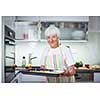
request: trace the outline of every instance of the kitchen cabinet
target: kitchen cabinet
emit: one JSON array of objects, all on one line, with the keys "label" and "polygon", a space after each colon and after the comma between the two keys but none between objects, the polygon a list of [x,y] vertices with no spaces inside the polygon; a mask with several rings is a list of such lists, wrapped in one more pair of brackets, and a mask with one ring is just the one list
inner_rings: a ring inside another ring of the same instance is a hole
[{"label": "kitchen cabinet", "polygon": [[86,83],[93,82],[93,75],[90,73],[77,73],[76,76],[76,82],[80,82],[78,83],[82,82],[80,83]]},{"label": "kitchen cabinet", "polygon": [[21,82],[24,83],[46,83],[46,79],[45,76],[32,75],[24,74],[22,74],[22,78]]},{"label": "kitchen cabinet", "polygon": [[89,17],[87,16],[17,16],[16,19],[16,21],[22,22],[22,21],[26,22],[24,21],[29,22],[35,22],[39,21],[39,20],[44,22],[49,21],[61,21],[74,22],[88,22],[89,21]]},{"label": "kitchen cabinet", "polygon": [[82,41],[87,41],[88,24],[89,17],[87,16],[17,16],[15,25],[16,27],[16,39],[19,40],[23,40],[19,42],[22,42],[24,40],[28,42],[31,41],[45,41],[45,33],[44,35],[45,30],[49,25],[53,24],[60,29],[61,34],[60,39],[61,41],[65,41],[69,40],[70,43],[70,40],[75,40],[76,42],[79,41],[84,40]]},{"label": "kitchen cabinet", "polygon": [[14,30],[15,28],[15,24],[16,16],[2,16],[3,25],[7,25],[9,27]]},{"label": "kitchen cabinet", "polygon": [[[38,29],[37,24],[39,23],[35,22],[16,22],[15,24],[16,36],[16,40],[21,40],[28,41],[38,41],[39,37],[38,33]],[[20,42],[21,42],[22,41],[20,41]]]},{"label": "kitchen cabinet", "polygon": [[100,83],[100,72],[94,72],[94,82],[96,83]]},{"label": "kitchen cabinet", "polygon": [[39,21],[39,16],[16,16],[16,22],[35,22]]},{"label": "kitchen cabinet", "polygon": [[100,16],[90,16],[89,19],[89,27],[88,25],[89,29],[88,27],[89,31],[90,32],[100,32]]},{"label": "kitchen cabinet", "polygon": [[55,21],[60,21],[73,22],[88,22],[89,18],[88,16],[40,16],[40,20],[44,22],[48,21],[52,21],[50,22],[54,21],[57,22]]},{"label": "kitchen cabinet", "polygon": [[86,70],[76,69],[76,75],[75,73],[76,82],[81,83],[79,82],[84,83],[88,83],[91,82],[89,83],[93,82],[94,78],[94,71],[92,70]]},{"label": "kitchen cabinet", "polygon": [[46,83],[47,82],[45,76],[31,75],[26,74],[18,73],[15,78],[10,82],[13,83]]},{"label": "kitchen cabinet", "polygon": [[60,21],[62,22],[55,21],[57,22],[51,21],[53,22],[48,21],[50,22],[41,22],[41,41],[45,40],[45,34],[44,34],[47,27],[48,27],[52,24],[59,28],[61,35],[60,33],[60,37],[59,37],[62,42],[64,41],[68,41],[68,39],[70,43],[70,40],[75,40],[76,41],[83,40],[87,41],[88,40],[87,37],[88,33],[87,35],[88,29],[88,22],[66,22]]}]

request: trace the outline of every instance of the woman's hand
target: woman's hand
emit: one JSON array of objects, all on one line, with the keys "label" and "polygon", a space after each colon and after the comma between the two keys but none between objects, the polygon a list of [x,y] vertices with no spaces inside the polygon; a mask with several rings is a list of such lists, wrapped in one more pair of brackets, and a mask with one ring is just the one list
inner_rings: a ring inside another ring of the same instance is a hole
[{"label": "woman's hand", "polygon": [[71,65],[69,68],[69,72],[70,76],[74,75],[76,73],[74,65]]},{"label": "woman's hand", "polygon": [[67,76],[71,76],[75,74],[76,73],[74,65],[71,65],[68,69],[64,69],[64,74]]},{"label": "woman's hand", "polygon": [[41,69],[45,69],[45,65],[41,65],[40,68]]},{"label": "woman's hand", "polygon": [[69,76],[70,75],[68,69],[64,69],[64,74],[65,76]]}]

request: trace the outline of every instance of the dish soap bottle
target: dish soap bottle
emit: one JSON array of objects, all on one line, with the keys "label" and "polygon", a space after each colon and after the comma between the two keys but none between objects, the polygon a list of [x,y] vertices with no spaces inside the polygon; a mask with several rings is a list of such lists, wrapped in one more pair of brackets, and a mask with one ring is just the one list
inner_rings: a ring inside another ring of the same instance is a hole
[{"label": "dish soap bottle", "polygon": [[24,55],[22,58],[22,67],[25,67],[26,65],[26,59]]}]

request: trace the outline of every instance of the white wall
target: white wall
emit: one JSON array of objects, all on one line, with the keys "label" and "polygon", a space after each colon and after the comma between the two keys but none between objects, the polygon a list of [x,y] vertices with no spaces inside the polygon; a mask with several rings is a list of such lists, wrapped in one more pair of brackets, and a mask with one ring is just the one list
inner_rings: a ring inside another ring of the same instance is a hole
[{"label": "white wall", "polygon": [[[99,45],[100,41],[100,33],[89,33],[88,38],[88,42],[80,43],[61,43],[63,44],[67,46],[67,45],[71,46],[72,51],[74,56],[75,61],[81,60],[85,63],[96,64],[100,64],[100,43]],[[16,63],[17,65],[21,65],[22,56],[26,56],[27,62],[28,60],[28,54],[32,52],[33,54],[33,56],[37,56],[38,58],[33,60],[32,63],[34,65],[39,65],[40,58],[44,48],[47,46],[47,43],[43,42],[39,43],[41,42],[29,42],[27,43],[17,43],[16,48]]]},{"label": "white wall", "polygon": [[32,64],[35,65],[41,65],[39,64],[41,56],[41,55],[44,49],[44,47],[45,49],[47,44],[46,43],[34,42],[24,42],[26,43],[21,42],[17,42],[16,49],[15,48],[16,52],[16,56],[15,54],[16,60],[15,61],[17,65],[21,65],[22,63],[22,57],[25,56],[26,58],[27,64],[28,62],[29,53],[32,53],[32,57],[37,57],[37,58],[32,60]]}]

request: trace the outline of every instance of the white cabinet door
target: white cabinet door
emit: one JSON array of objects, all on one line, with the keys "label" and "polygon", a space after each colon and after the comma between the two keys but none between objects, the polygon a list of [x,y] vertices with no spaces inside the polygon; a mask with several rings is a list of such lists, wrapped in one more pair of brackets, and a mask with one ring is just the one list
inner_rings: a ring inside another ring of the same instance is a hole
[{"label": "white cabinet door", "polygon": [[89,32],[100,32],[100,16],[90,16],[89,19],[89,29],[88,27]]},{"label": "white cabinet door", "polygon": [[28,22],[33,21],[37,22],[35,21],[39,21],[39,16],[18,16],[17,15],[16,20],[20,22],[24,21]]},{"label": "white cabinet door", "polygon": [[[34,22],[16,22],[15,25],[16,35],[16,39],[27,40],[31,40],[35,41],[38,40],[38,31],[37,24]],[[34,25],[35,24],[37,25]]]},{"label": "white cabinet door", "polygon": [[100,73],[94,73],[94,82],[98,83],[99,81],[100,83]]},{"label": "white cabinet door", "polygon": [[40,16],[40,21],[62,21],[75,22],[88,22],[89,21],[89,17],[87,16]]}]

